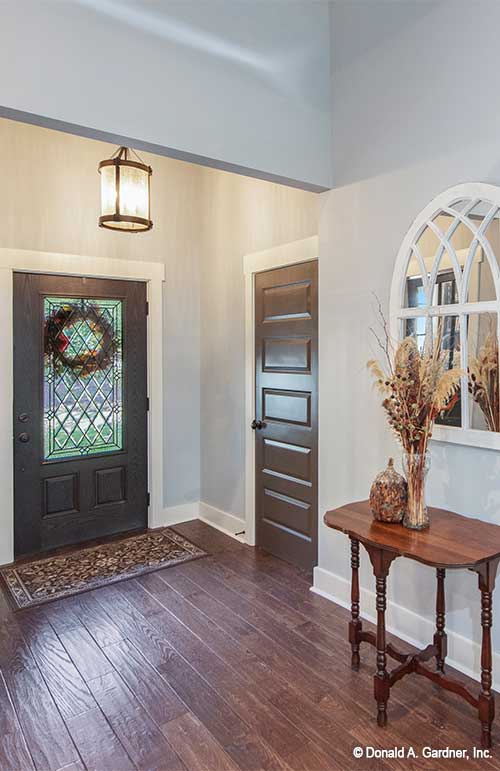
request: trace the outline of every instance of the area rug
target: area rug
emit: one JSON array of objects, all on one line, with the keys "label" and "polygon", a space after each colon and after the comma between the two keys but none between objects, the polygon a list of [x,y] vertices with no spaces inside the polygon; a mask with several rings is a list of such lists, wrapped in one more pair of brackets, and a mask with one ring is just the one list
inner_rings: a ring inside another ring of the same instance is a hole
[{"label": "area rug", "polygon": [[38,605],[70,595],[75,594],[173,565],[205,556],[207,553],[168,527],[138,535],[56,556],[13,565],[0,570],[1,575],[16,609],[21,609]]}]

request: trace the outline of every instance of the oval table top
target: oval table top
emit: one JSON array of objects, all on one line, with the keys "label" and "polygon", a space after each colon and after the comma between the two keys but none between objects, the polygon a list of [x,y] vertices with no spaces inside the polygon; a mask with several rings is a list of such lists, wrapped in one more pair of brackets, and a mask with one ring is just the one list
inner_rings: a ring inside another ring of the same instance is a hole
[{"label": "oval table top", "polygon": [[368,501],[362,501],[347,504],[324,514],[325,525],[359,540],[434,567],[455,568],[473,568],[483,563],[500,557],[500,526],[460,515],[443,509],[428,507],[431,527],[422,531],[409,530],[400,524],[389,524],[374,520]]}]

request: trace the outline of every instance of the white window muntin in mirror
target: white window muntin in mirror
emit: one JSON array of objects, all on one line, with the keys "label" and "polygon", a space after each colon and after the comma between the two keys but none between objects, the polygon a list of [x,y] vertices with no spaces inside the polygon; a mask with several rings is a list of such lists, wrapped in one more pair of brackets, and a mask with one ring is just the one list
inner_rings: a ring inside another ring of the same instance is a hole
[{"label": "white window muntin in mirror", "polygon": [[[444,316],[459,316],[461,366],[466,372],[468,359],[466,323],[468,314],[496,313],[497,331],[500,340],[500,267],[493,249],[485,233],[495,216],[500,218],[500,187],[483,183],[464,183],[448,189],[436,197],[420,212],[403,240],[397,256],[391,288],[390,305],[391,333],[394,339],[401,339],[404,331],[405,318],[427,318],[427,326],[433,317]],[[467,376],[464,376],[461,390],[462,412],[462,427],[436,425],[433,434],[435,440],[500,450],[500,433],[469,428],[470,418]],[[468,301],[468,289],[471,271],[479,250],[489,266],[494,287],[495,299],[482,301]],[[444,305],[434,304],[436,300],[436,284],[443,255],[449,259],[448,269],[453,271],[457,289],[458,301]],[[415,307],[405,307],[405,298],[407,273],[412,259],[419,266],[423,287],[423,303]],[[426,265],[418,246],[418,240],[427,227],[434,233],[439,243],[432,265]],[[460,223],[465,224],[472,234],[471,242],[467,249],[456,250],[451,241]],[[448,229],[442,229],[433,221],[441,214],[451,217]],[[480,207],[482,220],[479,226],[467,216]]]}]

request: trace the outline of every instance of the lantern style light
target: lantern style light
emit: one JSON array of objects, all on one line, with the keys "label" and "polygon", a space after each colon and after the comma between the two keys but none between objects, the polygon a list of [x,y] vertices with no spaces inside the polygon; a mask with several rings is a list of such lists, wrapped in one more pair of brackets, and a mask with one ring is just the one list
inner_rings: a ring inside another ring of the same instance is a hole
[{"label": "lantern style light", "polygon": [[[101,227],[133,233],[150,230],[153,225],[150,215],[150,179],[152,172],[152,168],[144,163],[134,151],[122,146],[118,148],[112,157],[99,163],[98,170],[101,177],[101,215],[98,220]],[[137,160],[131,158],[132,152]]]}]

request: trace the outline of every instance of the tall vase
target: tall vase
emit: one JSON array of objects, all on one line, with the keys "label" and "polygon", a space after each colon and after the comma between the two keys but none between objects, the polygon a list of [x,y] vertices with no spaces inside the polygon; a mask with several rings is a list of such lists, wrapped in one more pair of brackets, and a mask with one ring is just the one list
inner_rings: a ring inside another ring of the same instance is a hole
[{"label": "tall vase", "polygon": [[425,488],[426,478],[430,465],[430,458],[429,453],[422,454],[414,453],[403,453],[403,469],[407,480],[408,492],[407,509],[403,519],[403,525],[407,528],[417,530],[428,528],[430,523],[425,500]]}]

